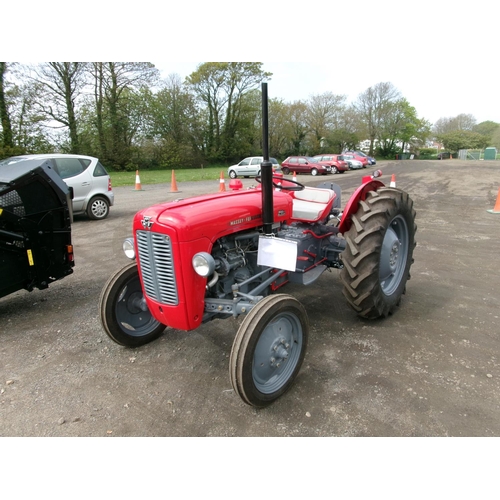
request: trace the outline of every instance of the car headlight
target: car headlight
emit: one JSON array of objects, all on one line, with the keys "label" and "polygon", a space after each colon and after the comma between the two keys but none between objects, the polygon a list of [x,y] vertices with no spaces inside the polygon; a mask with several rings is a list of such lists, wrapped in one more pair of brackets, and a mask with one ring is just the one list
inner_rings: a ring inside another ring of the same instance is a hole
[{"label": "car headlight", "polygon": [[197,274],[203,277],[209,276],[213,274],[215,270],[215,261],[213,257],[209,253],[205,252],[199,252],[193,256],[192,260],[192,264],[194,269]]},{"label": "car headlight", "polygon": [[134,243],[133,238],[128,238],[124,240],[122,247],[124,252],[127,257],[131,259],[135,259],[135,254]]}]

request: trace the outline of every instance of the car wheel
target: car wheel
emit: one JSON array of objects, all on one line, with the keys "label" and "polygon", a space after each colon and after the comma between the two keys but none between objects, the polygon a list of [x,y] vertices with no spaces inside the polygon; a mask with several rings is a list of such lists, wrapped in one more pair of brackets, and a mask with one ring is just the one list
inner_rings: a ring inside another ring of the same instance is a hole
[{"label": "car wheel", "polygon": [[318,175],[318,170],[315,168],[314,167],[311,171],[311,175],[316,176]]},{"label": "car wheel", "polygon": [[229,173],[229,177],[232,179],[238,178],[237,177],[237,175],[235,171],[233,170],[232,169]]},{"label": "car wheel", "polygon": [[105,219],[109,214],[109,201],[103,196],[96,196],[92,198],[87,208],[87,214],[90,219],[97,220]]},{"label": "car wheel", "polygon": [[334,166],[332,166],[331,171],[332,174],[337,174],[339,173],[338,169]]},{"label": "car wheel", "polygon": [[284,175],[289,175],[290,171],[289,168],[285,167],[282,167],[282,171]]}]

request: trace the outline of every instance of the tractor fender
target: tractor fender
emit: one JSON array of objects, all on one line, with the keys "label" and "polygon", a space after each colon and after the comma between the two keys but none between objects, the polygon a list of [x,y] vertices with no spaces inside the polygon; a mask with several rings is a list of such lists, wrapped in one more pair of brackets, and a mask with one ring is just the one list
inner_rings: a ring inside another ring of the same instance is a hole
[{"label": "tractor fender", "polygon": [[343,212],[341,221],[338,227],[340,233],[344,233],[349,230],[352,223],[352,215],[357,212],[359,202],[365,200],[366,196],[369,191],[376,191],[378,188],[386,186],[380,181],[375,179],[364,183],[356,189],[356,190],[349,199]]}]

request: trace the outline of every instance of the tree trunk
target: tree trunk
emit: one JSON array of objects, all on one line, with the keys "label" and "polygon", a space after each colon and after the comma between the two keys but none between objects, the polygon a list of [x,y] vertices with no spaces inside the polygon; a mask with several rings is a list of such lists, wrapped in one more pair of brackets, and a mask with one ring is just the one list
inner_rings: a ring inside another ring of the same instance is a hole
[{"label": "tree trunk", "polygon": [[2,144],[4,148],[13,148],[13,138],[11,124],[6,102],[5,95],[4,75],[5,75],[7,67],[7,62],[0,62],[0,118],[3,132],[2,137]]}]

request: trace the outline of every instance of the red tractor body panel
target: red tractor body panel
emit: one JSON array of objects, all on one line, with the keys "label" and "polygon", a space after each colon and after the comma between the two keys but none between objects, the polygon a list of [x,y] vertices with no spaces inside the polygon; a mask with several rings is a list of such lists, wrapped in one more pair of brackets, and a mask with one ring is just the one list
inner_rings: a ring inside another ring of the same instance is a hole
[{"label": "red tractor body panel", "polygon": [[367,192],[371,191],[375,191],[379,188],[385,186],[380,180],[372,180],[364,183],[356,189],[356,191],[352,194],[345,207],[339,227],[339,232],[343,234],[348,231],[352,223],[352,214],[358,210],[358,202],[365,200]]},{"label": "red tractor body panel", "polygon": [[[148,307],[153,317],[163,324],[174,328],[188,331],[196,328],[201,324],[204,310],[206,279],[195,272],[192,265],[192,257],[198,252],[211,252],[214,242],[224,236],[251,230],[262,225],[262,190],[259,188],[250,190],[219,193],[174,201],[155,205],[139,212],[134,216],[133,227],[136,255],[144,293]],[[275,191],[274,196],[274,223],[284,222],[291,218],[293,200],[287,193]],[[168,301],[160,300],[154,286],[148,290],[147,283],[153,281],[172,291],[168,293]],[[173,272],[167,274],[174,277],[175,282],[168,278],[163,277],[161,266],[171,266]],[[148,251],[141,252],[141,241],[148,245]],[[158,266],[156,262],[165,256],[165,262]],[[155,263],[145,256],[155,255]]]}]

